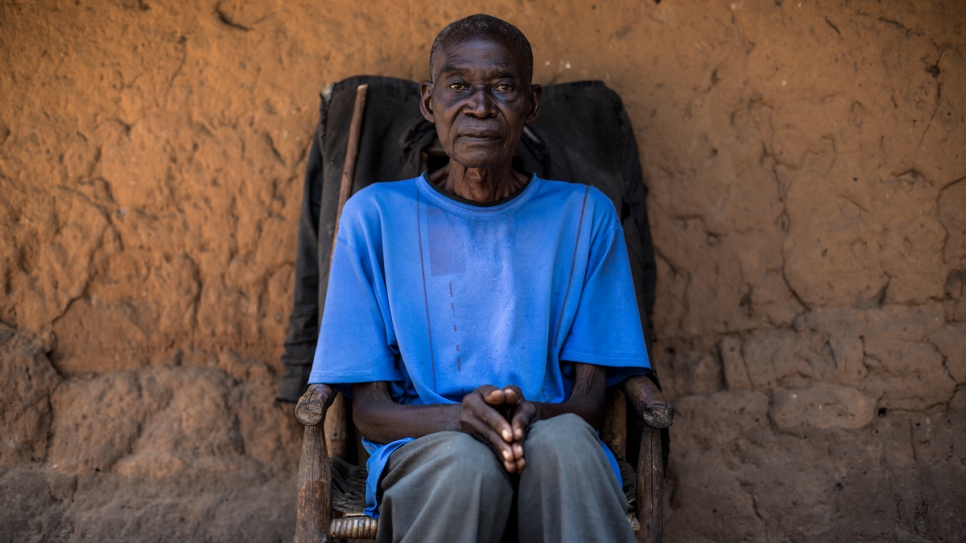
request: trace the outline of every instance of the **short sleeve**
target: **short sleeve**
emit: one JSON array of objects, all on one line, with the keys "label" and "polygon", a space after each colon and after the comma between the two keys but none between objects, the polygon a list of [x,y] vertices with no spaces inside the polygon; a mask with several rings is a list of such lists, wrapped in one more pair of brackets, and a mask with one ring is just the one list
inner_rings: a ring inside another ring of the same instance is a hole
[{"label": "short sleeve", "polygon": [[[326,301],[320,328],[319,341],[308,383],[345,384],[380,381],[399,381],[404,378],[396,363],[396,357],[391,347],[394,340],[386,303],[379,300],[380,292],[384,293],[384,289],[379,289],[376,282],[382,281],[382,271],[369,253],[361,254],[340,235],[335,248],[327,290]],[[348,392],[348,387],[339,387],[341,391]]]},{"label": "short sleeve", "polygon": [[578,305],[571,328],[562,345],[560,356],[561,360],[599,365],[607,368],[607,385],[611,386],[632,375],[644,373],[650,368],[622,229],[614,216],[607,222],[607,226],[593,239]]}]

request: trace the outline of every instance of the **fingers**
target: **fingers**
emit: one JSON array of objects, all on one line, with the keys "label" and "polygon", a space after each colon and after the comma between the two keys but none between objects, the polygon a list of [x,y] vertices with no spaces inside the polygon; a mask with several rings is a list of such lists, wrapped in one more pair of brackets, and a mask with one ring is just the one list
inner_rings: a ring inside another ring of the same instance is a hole
[{"label": "fingers", "polygon": [[505,391],[490,385],[484,385],[476,389],[478,390],[486,403],[492,406],[499,406],[506,403],[505,396]]},{"label": "fingers", "polygon": [[[505,397],[504,391],[490,385],[484,385],[463,399],[472,412],[479,418],[499,434],[504,441],[508,443],[513,441],[512,431],[503,408]],[[482,405],[478,402],[476,397],[477,393],[482,400]]]},{"label": "fingers", "polygon": [[511,405],[515,405],[524,400],[524,396],[521,390],[518,386],[514,385],[510,385],[503,388],[502,391],[504,395],[504,403]]},{"label": "fingers", "polygon": [[527,463],[524,457],[523,441],[529,427],[538,417],[538,404],[524,400],[522,393],[517,387],[506,387],[504,390],[508,400],[513,399],[517,401],[510,413],[510,422],[513,435],[513,442],[511,446],[514,458],[514,468],[513,473],[521,473]]},{"label": "fingers", "polygon": [[[512,445],[512,428],[507,420],[497,407],[503,405],[503,391],[494,387],[484,386],[465,396],[462,401],[459,419],[459,426],[460,430],[471,435],[491,448],[509,472],[515,472],[515,459]],[[492,404],[498,401],[497,405]]]},{"label": "fingers", "polygon": [[515,385],[510,385],[503,388],[505,406],[509,408],[506,413],[511,425],[512,439],[511,447],[513,454],[513,470],[507,470],[513,473],[521,473],[527,463],[524,457],[523,439],[529,426],[535,418],[536,410],[535,405],[526,401],[521,389]]},{"label": "fingers", "polygon": [[537,417],[537,405],[526,401],[520,388],[514,384],[501,389],[485,384],[463,398],[460,420],[461,429],[490,446],[509,473],[520,473],[527,463],[524,458],[523,439],[529,426]]},{"label": "fingers", "polygon": [[497,456],[507,471],[514,472],[515,466],[515,461],[513,451],[511,444],[503,440],[499,433],[479,418],[468,416],[462,422],[463,431],[469,434],[479,441],[489,446]]},{"label": "fingers", "polygon": [[523,436],[525,432],[526,426],[513,425],[512,421],[517,411],[520,404],[525,401],[524,395],[519,387],[515,385],[510,385],[503,388],[505,404],[510,408],[506,410],[507,419],[511,421],[511,428],[513,435],[513,440],[522,440]]},{"label": "fingers", "polygon": [[516,440],[511,444],[511,449],[513,453],[513,457],[512,461],[514,465],[514,469],[508,469],[511,473],[515,473],[519,474],[525,466],[526,462],[524,455],[523,438]]},{"label": "fingers", "polygon": [[512,413],[510,420],[511,429],[514,441],[522,441],[530,425],[537,419],[538,413],[538,408],[536,403],[525,401],[521,401],[516,407]]}]

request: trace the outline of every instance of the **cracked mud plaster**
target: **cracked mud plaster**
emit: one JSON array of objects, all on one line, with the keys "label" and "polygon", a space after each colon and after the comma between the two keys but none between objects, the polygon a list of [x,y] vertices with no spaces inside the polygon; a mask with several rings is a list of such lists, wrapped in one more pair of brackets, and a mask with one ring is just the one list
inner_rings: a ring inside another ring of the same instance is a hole
[{"label": "cracked mud plaster", "polygon": [[536,83],[602,79],[621,94],[639,142],[658,266],[653,361],[679,414],[672,435],[665,524],[667,541],[762,541],[953,540],[966,530],[960,511],[966,467],[966,147],[966,5],[959,1],[861,2],[750,0],[706,4],[681,0],[537,3],[502,0],[425,7],[417,2],[127,1],[106,5],[81,0],[53,7],[29,2],[0,3],[0,322],[0,354],[18,400],[3,404],[1,436],[21,436],[1,451],[0,495],[18,497],[14,511],[33,509],[35,520],[0,515],[0,540],[286,540],[294,533],[294,474],[299,430],[286,410],[272,403],[291,296],[301,179],[324,85],[351,75],[369,73],[423,80],[431,39],[445,23],[475,12],[489,12],[518,24],[534,44]]}]

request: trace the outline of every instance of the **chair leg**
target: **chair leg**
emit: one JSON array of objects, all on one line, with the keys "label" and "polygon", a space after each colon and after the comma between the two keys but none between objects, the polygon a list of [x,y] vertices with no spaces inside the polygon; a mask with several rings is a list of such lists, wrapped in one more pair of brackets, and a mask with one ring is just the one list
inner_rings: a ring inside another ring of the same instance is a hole
[{"label": "chair leg", "polygon": [[652,427],[645,423],[640,444],[640,453],[638,461],[637,501],[637,514],[640,526],[637,536],[638,543],[661,543],[663,538],[663,482],[664,474],[662,457],[661,430]]},{"label": "chair leg", "polygon": [[297,529],[294,543],[334,543],[330,536],[331,514],[330,469],[324,434],[323,425],[305,426],[298,476]]}]

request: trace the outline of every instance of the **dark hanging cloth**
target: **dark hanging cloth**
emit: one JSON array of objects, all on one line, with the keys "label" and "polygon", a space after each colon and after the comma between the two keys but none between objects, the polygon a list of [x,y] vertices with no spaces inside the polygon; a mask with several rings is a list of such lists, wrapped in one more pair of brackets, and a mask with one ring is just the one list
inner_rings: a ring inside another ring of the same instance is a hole
[{"label": "dark hanging cloth", "polygon": [[[296,402],[305,389],[314,357],[320,319],[325,298],[339,190],[357,85],[369,84],[353,188],[353,193],[374,182],[406,179],[418,176],[425,161],[424,150],[435,142],[435,127],[424,119],[419,110],[419,85],[413,81],[378,76],[356,76],[331,85],[323,91],[319,123],[308,160],[299,226],[293,306],[282,361],[284,369],[277,401]],[[545,86],[538,120],[526,128],[518,150],[522,168],[543,178],[591,184],[611,198],[622,220],[646,340],[650,349],[653,331],[650,317],[654,302],[656,269],[645,204],[646,193],[634,133],[619,96],[598,80]]]}]

